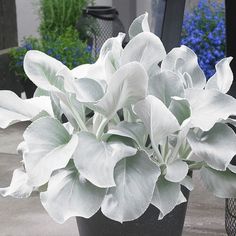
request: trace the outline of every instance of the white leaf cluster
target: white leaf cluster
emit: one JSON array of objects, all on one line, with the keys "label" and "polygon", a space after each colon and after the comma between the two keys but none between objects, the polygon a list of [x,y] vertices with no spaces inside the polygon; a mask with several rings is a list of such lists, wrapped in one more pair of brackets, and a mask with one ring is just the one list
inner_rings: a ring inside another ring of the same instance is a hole
[{"label": "white leaf cluster", "polygon": [[[55,59],[39,51],[28,51],[24,60],[24,69],[28,77],[38,87],[33,99],[22,100],[10,91],[0,91],[0,127],[4,128],[15,123],[28,120],[32,121],[23,134],[24,141],[17,148],[22,154],[22,167],[14,171],[11,186],[0,189],[1,196],[12,196],[18,198],[27,197],[35,190],[39,190],[41,202],[49,214],[56,222],[61,223],[73,216],[90,217],[100,209],[104,215],[113,220],[121,222],[134,220],[141,216],[152,203],[160,210],[159,220],[161,219],[178,205],[186,200],[181,191],[181,185],[193,190],[191,178],[188,174],[193,170],[200,170],[205,184],[218,197],[236,197],[236,177],[235,168],[230,163],[236,152],[236,135],[226,123],[236,124],[235,120],[229,116],[236,115],[236,99],[226,94],[234,80],[229,64],[232,58],[226,58],[216,64],[216,73],[207,82],[203,72],[198,64],[196,55],[192,50],[185,46],[175,48],[167,54],[160,39],[149,30],[147,13],[134,20],[129,30],[130,42],[122,49],[122,42],[125,36],[122,32],[116,37],[108,39],[103,45],[98,60],[93,64],[81,65],[71,70]],[[62,123],[62,116],[67,118],[67,123]]]}]

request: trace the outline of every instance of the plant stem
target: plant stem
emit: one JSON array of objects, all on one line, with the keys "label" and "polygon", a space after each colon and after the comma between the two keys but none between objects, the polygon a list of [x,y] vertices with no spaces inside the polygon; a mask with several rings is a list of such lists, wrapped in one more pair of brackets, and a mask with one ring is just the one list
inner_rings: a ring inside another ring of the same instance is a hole
[{"label": "plant stem", "polygon": [[125,108],[123,108],[123,111],[124,121],[128,121],[129,117],[128,110]]},{"label": "plant stem", "polygon": [[157,156],[157,159],[160,164],[163,164],[164,163],[163,158],[158,148],[152,140],[151,138],[151,140],[152,146]]},{"label": "plant stem", "polygon": [[175,160],[178,154],[178,152],[182,142],[182,140],[179,136],[177,139],[177,142],[173,150],[171,155],[170,156],[169,161],[171,161],[171,162]]},{"label": "plant stem", "polygon": [[67,97],[68,103],[71,111],[79,127],[82,131],[88,131],[88,130],[83,121],[78,113],[74,108],[69,97]]},{"label": "plant stem", "polygon": [[114,120],[116,124],[120,123],[120,119],[117,113],[114,115]]},{"label": "plant stem", "polygon": [[96,135],[97,139],[100,139],[104,130],[105,127],[109,121],[109,119],[105,118],[104,118],[101,123],[97,130]]}]

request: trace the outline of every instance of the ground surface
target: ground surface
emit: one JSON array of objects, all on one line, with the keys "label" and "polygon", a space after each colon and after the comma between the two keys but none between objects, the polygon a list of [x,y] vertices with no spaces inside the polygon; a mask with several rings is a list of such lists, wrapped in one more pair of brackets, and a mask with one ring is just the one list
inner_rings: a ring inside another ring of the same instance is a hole
[{"label": "ground surface", "polygon": [[[0,197],[0,236],[78,236],[78,232],[75,219],[71,219],[62,225],[56,224],[47,214],[41,205],[37,195],[36,194],[28,199],[20,199],[4,198]],[[224,200],[215,198],[208,192],[203,187],[197,174],[195,174],[194,177],[196,187],[190,196],[184,229],[183,236],[226,236],[224,228]],[[19,158],[16,154],[16,149],[17,145],[22,139],[21,135],[27,123],[21,123],[21,125],[14,125],[5,130],[0,130],[0,187],[8,186],[10,182],[12,171],[19,166]]]}]

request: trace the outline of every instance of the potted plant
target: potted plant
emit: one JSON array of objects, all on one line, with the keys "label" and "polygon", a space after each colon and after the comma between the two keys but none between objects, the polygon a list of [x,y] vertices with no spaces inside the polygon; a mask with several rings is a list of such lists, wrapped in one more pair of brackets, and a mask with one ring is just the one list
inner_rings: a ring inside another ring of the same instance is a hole
[{"label": "potted plant", "polygon": [[[11,186],[0,189],[1,196],[12,196],[18,198],[29,197],[32,191],[39,191],[42,204],[52,218],[58,223],[62,223],[71,217],[89,218],[88,222],[92,227],[81,226],[81,236],[94,235],[93,230],[96,230],[96,235],[156,235],[151,225],[156,225],[186,199],[181,190],[181,185],[190,190],[194,188],[188,172],[194,170],[200,171],[203,181],[211,192],[220,198],[236,197],[236,170],[230,163],[236,152],[236,135],[227,123],[235,124],[235,120],[229,117],[236,114],[236,99],[226,94],[233,80],[233,76],[229,64],[232,58],[225,58],[216,65],[216,72],[207,82],[204,74],[198,65],[195,53],[185,46],[175,48],[167,54],[160,39],[149,31],[146,13],[134,20],[129,29],[130,41],[124,49],[122,47],[123,33],[106,41],[101,50],[98,60],[93,64],[81,65],[71,70],[57,60],[39,51],[28,51],[24,60],[24,69],[27,75],[37,87],[34,99],[22,100],[10,91],[0,91],[0,103],[1,111],[0,127],[5,128],[14,123],[27,120],[33,121],[23,134],[24,141],[17,148],[23,155],[22,167],[14,171]],[[169,224],[165,229],[161,228],[160,235],[171,235]],[[62,123],[62,115],[66,116],[68,123]],[[123,120],[119,117],[118,112],[123,114]],[[174,235],[181,235],[180,229]],[[154,215],[147,216],[146,211]],[[119,233],[115,230],[127,230]],[[92,220],[99,220],[97,224]]]}]

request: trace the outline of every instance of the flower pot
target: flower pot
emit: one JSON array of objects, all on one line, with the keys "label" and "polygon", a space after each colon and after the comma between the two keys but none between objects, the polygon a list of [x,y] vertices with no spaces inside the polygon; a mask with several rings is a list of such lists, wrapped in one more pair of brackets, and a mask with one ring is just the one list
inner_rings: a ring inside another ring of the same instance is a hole
[{"label": "flower pot", "polygon": [[[97,212],[95,215],[88,219],[80,217],[76,217],[78,227],[80,236],[174,236],[181,236],[183,228],[184,222],[187,206],[187,202],[179,205],[171,212],[167,215],[162,220],[158,220],[159,210],[152,205],[151,204],[144,214],[139,218],[133,221],[121,223],[109,219],[102,214],[101,211]],[[187,200],[190,192],[185,189],[183,190],[184,194]]]}]

